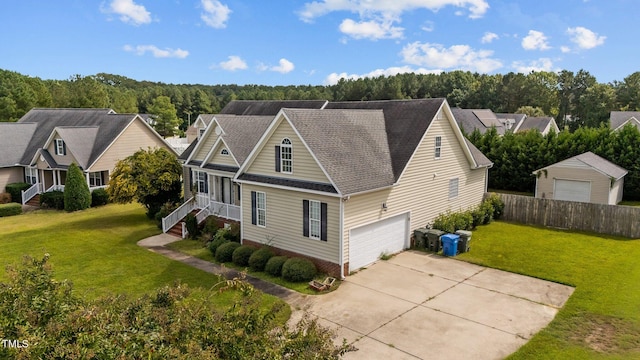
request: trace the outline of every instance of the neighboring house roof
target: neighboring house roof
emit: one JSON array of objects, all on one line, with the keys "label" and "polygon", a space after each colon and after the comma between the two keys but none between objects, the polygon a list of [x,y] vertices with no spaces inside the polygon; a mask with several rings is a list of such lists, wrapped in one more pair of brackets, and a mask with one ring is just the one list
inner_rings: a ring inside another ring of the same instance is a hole
[{"label": "neighboring house roof", "polygon": [[473,157],[476,163],[477,167],[492,167],[493,163],[493,162],[486,157],[476,146],[467,139],[465,137],[465,141],[470,150]]},{"label": "neighboring house roof", "polygon": [[569,162],[575,160],[579,161],[601,173],[616,180],[617,180],[625,176],[628,172],[627,170],[595,154],[591,152],[587,152],[564,160],[535,171],[534,172],[535,175],[540,171],[555,166],[562,166],[563,163]]},{"label": "neighboring house roof", "polygon": [[220,112],[220,114],[247,115],[268,115],[275,116],[283,108],[294,108],[321,109],[328,103],[326,100],[271,100],[267,101],[259,100],[235,100],[228,103]]},{"label": "neighboring house roof", "polygon": [[521,132],[533,129],[535,129],[542,133],[543,133],[551,126],[554,131],[558,132],[558,128],[555,124],[555,120],[551,117],[525,117],[519,124],[515,131],[516,132]]},{"label": "neighboring house roof", "polygon": [[178,160],[180,160],[184,161],[188,160],[193,151],[197,145],[199,141],[200,140],[196,138],[178,157]]},{"label": "neighboring house roof", "polygon": [[499,113],[495,113],[495,115],[500,122],[502,123],[506,130],[511,130],[515,132],[517,128],[527,116],[526,114],[521,114]]},{"label": "neighboring house roof", "polygon": [[26,149],[36,129],[36,124],[8,123],[0,122],[0,167],[11,167],[19,164]]},{"label": "neighboring house roof", "polygon": [[451,108],[452,112],[456,120],[460,127],[465,133],[470,134],[477,129],[482,134],[486,133],[491,127],[495,127],[499,135],[503,135],[505,132],[505,127],[491,110],[485,109],[471,109]]},{"label": "neighboring house roof", "polygon": [[634,111],[611,111],[610,116],[610,125],[611,129],[616,130],[624,126],[629,122],[635,122],[636,126],[640,127],[640,112]]},{"label": "neighboring house roof", "polygon": [[83,162],[86,167],[93,164],[138,115],[134,114],[117,114],[111,109],[51,109],[33,108],[17,122],[23,124],[35,124],[35,129],[23,152],[19,164],[24,165],[30,165],[39,149],[43,149],[52,138],[52,134],[55,130],[65,142],[78,162]]},{"label": "neighboring house roof", "polygon": [[397,181],[414,153],[424,134],[441,107],[446,101],[442,98],[435,98],[431,99],[403,100],[369,101],[331,102],[326,105],[324,109],[360,109],[383,110],[388,143],[394,177]]}]

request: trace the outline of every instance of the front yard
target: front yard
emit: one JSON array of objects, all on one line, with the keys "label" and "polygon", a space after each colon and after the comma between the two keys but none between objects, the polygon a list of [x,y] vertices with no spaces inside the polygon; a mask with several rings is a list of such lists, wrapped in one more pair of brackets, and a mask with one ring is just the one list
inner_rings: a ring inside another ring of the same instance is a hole
[{"label": "front yard", "polygon": [[538,334],[509,359],[621,359],[640,358],[640,260],[640,240],[634,240],[526,226],[502,222],[495,222],[489,225],[479,227],[473,233],[470,252],[458,256],[461,260],[570,285],[577,289],[549,326]]},{"label": "front yard", "polygon": [[[153,222],[147,219],[144,208],[137,204],[123,205],[112,204],[79,212],[69,213],[59,211],[41,210],[17,216],[0,218],[0,230],[2,241],[2,251],[0,255],[0,263],[5,265],[20,264],[25,254],[40,260],[45,253],[49,253],[56,280],[68,279],[73,282],[76,294],[89,299],[112,294],[126,294],[131,297],[137,297],[174,282],[178,280],[195,290],[194,295],[208,298],[208,289],[221,280],[218,276],[204,272],[137,246],[136,241],[160,232]],[[221,306],[231,305],[233,292],[226,292],[210,297]],[[281,300],[269,295],[263,295],[265,308]],[[0,270],[0,281],[7,280],[4,265]],[[290,310],[285,306],[281,320],[288,318]]]}]

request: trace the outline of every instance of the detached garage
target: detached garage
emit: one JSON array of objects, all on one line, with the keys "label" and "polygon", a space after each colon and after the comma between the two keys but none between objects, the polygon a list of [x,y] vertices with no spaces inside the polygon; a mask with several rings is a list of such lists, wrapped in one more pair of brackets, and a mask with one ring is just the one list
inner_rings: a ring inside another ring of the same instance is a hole
[{"label": "detached garage", "polygon": [[540,198],[546,198],[558,200],[597,203],[614,205],[622,201],[624,178],[628,171],[591,152],[587,152],[537,170],[533,173],[536,177],[536,184],[535,197]]}]

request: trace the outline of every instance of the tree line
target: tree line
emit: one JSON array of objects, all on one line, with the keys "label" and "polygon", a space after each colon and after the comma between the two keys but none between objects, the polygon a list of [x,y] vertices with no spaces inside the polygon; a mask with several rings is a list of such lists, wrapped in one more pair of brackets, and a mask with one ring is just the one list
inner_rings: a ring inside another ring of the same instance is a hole
[{"label": "tree line", "polygon": [[523,108],[555,118],[561,128],[597,127],[608,121],[611,110],[640,110],[640,71],[612,83],[600,83],[587,70],[551,72],[512,73],[488,75],[463,71],[454,71],[437,74],[416,74],[412,73],[357,79],[343,79],[334,85],[301,85],[293,86],[172,84],[134,80],[123,76],[103,73],[88,76],[74,75],[66,80],[46,80],[0,69],[0,121],[16,121],[33,107],[74,108],[111,108],[120,113],[150,113],[175,110],[175,117],[170,120],[184,130],[200,114],[217,112],[231,100],[308,100],[351,101],[428,98],[445,97],[451,106],[472,109],[490,109],[496,112],[513,113]]},{"label": "tree line", "polygon": [[582,127],[573,132],[566,130],[556,133],[552,131],[543,136],[540,132],[533,130],[522,133],[507,132],[504,136],[500,136],[494,127],[482,135],[477,130],[469,135],[469,140],[495,164],[489,171],[489,188],[534,193],[536,179],[533,172],[549,165],[586,152],[590,151],[628,170],[627,174],[624,180],[624,198],[630,200],[640,200],[640,130],[632,125],[627,125],[617,131],[612,131],[607,125],[596,128]]}]

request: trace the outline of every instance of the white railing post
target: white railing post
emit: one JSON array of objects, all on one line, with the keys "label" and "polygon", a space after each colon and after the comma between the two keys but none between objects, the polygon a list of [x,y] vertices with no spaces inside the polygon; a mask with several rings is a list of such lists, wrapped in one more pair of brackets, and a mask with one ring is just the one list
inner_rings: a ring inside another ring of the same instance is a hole
[{"label": "white railing post", "polygon": [[192,197],[171,213],[167,216],[162,219],[162,224],[164,234],[165,233],[186,216],[190,212],[196,207],[195,199]]},{"label": "white railing post", "polygon": [[39,183],[37,183],[32,185],[29,189],[21,191],[22,202],[23,206],[25,204],[39,193]]}]

